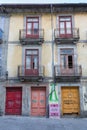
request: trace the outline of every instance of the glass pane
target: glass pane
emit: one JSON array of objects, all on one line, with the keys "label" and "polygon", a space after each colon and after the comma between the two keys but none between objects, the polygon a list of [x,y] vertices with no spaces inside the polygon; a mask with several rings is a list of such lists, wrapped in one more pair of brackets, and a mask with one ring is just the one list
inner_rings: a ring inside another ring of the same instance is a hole
[{"label": "glass pane", "polygon": [[37,52],[39,51],[35,50],[27,50],[26,55],[37,55]]},{"label": "glass pane", "polygon": [[64,22],[61,22],[60,25],[60,34],[65,34],[64,26]]},{"label": "glass pane", "polygon": [[73,49],[61,49],[61,54],[73,54]]},{"label": "glass pane", "polygon": [[70,22],[66,22],[66,32],[67,34],[71,34],[71,23]]},{"label": "glass pane", "polygon": [[31,55],[32,54],[32,50],[27,50],[26,55]]},{"label": "glass pane", "polygon": [[61,16],[60,21],[70,21],[72,19],[69,17],[62,17]]},{"label": "glass pane", "polygon": [[62,68],[66,68],[66,56],[65,55],[61,55],[61,62]]},{"label": "glass pane", "polygon": [[34,28],[33,26],[34,30],[34,34],[36,35],[37,34],[38,36],[38,23],[35,23],[33,24]]},{"label": "glass pane", "polygon": [[37,55],[37,50],[33,50],[32,53],[33,55]]},{"label": "glass pane", "polygon": [[72,55],[69,55],[68,58],[68,66],[69,68],[73,68],[73,59]]},{"label": "glass pane", "polygon": [[26,56],[26,69],[31,69],[31,57],[30,56]]},{"label": "glass pane", "polygon": [[33,18],[33,22],[38,22],[38,18]]},{"label": "glass pane", "polygon": [[31,18],[27,18],[27,22],[32,22],[34,20]]},{"label": "glass pane", "polygon": [[38,23],[34,23],[33,26],[34,24],[34,29],[38,29]]},{"label": "glass pane", "polygon": [[31,34],[32,32],[32,24],[31,23],[27,23],[27,34]]},{"label": "glass pane", "polygon": [[27,22],[38,22],[38,18],[27,18]]},{"label": "glass pane", "polygon": [[38,67],[38,61],[36,55],[33,60],[33,69],[37,69]]}]

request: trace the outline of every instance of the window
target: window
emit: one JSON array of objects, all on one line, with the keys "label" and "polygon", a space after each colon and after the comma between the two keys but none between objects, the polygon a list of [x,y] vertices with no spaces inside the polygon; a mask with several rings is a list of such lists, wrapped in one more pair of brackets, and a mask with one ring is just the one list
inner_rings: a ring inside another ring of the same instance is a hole
[{"label": "window", "polygon": [[74,53],[73,49],[61,49],[61,53],[60,56],[61,54],[60,58],[61,62],[61,66],[64,68],[73,68],[73,53]]},{"label": "window", "polygon": [[38,74],[39,62],[39,50],[37,49],[26,49],[25,52],[25,72],[28,76],[28,74],[33,75],[37,75]]},{"label": "window", "polygon": [[71,36],[72,32],[72,17],[70,16],[59,16],[59,25],[60,33],[59,31],[61,37],[62,36],[67,36],[65,37],[70,36]]},{"label": "window", "polygon": [[27,17],[26,20],[26,32],[27,36],[32,36],[30,37],[34,36],[38,36],[39,34],[39,17]]}]

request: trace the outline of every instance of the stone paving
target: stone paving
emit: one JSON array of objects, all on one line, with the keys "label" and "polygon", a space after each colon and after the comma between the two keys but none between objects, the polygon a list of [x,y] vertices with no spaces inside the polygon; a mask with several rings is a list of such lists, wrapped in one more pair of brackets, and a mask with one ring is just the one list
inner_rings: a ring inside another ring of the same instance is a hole
[{"label": "stone paving", "polygon": [[4,116],[0,117],[0,130],[87,130],[87,118],[63,118],[57,119],[41,118],[31,117],[15,116]]}]

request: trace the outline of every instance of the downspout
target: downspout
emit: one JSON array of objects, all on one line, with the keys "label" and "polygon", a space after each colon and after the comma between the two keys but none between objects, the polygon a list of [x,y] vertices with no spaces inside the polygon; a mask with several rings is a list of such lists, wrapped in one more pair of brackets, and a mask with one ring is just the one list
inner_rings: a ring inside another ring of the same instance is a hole
[{"label": "downspout", "polygon": [[51,24],[52,36],[52,40],[51,38],[52,42],[51,40],[52,53],[52,74],[53,84],[54,82],[54,36],[53,23],[53,5],[51,3]]},{"label": "downspout", "polygon": [[[52,55],[52,62],[51,66],[52,64],[52,70],[51,68],[52,72],[52,78],[53,80],[52,81],[54,85],[54,37],[53,22],[53,5],[51,3],[50,7],[51,11],[51,23],[52,37],[51,41]],[[54,88],[51,92],[50,92],[48,96],[48,100],[47,113],[47,117],[49,117],[49,98],[51,94],[55,91],[55,85]]]}]

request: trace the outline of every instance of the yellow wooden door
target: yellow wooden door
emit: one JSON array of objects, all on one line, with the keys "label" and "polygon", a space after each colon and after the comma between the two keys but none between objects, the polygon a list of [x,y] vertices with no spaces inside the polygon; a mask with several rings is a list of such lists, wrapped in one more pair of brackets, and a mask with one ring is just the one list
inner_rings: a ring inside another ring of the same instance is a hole
[{"label": "yellow wooden door", "polygon": [[79,102],[79,91],[78,87],[62,87],[62,114],[79,114],[80,103]]}]

